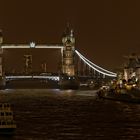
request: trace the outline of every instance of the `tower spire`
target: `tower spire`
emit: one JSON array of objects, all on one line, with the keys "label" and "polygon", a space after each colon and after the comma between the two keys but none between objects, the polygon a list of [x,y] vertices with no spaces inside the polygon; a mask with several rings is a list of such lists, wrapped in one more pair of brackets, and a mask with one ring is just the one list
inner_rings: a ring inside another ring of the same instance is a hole
[{"label": "tower spire", "polygon": [[64,46],[63,52],[64,56],[63,54],[63,59],[62,70],[63,74],[66,74],[68,76],[75,76],[75,73],[74,60],[75,44],[75,39],[73,35],[73,31],[70,27],[69,23],[67,23],[66,30],[65,29],[65,34],[62,39],[63,46]]}]

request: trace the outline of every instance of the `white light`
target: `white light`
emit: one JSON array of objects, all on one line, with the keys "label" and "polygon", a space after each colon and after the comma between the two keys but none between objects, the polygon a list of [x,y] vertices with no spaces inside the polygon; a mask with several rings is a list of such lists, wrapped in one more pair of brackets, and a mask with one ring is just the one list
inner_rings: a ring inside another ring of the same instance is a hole
[{"label": "white light", "polygon": [[76,50],[74,51],[77,53],[87,61],[92,65],[95,67],[96,67],[110,74],[116,75],[117,74],[110,71],[104,69],[98,66],[90,61],[82,55]]},{"label": "white light", "polygon": [[[98,70],[98,72],[102,73],[102,74],[105,73],[105,75],[111,75],[115,77],[118,75],[115,73],[112,74],[112,73],[110,74],[110,73],[106,73],[96,68],[95,65],[91,62],[89,63],[89,61],[87,62],[87,59],[81,55],[78,51],[75,52],[78,54],[78,55],[85,63],[93,67],[92,68],[97,71]],[[91,65],[93,64],[94,66]],[[92,64],[91,64],[92,63]],[[97,65],[96,65],[97,66]],[[103,69],[104,70],[104,69]]]},{"label": "white light", "polygon": [[[0,48],[6,49],[10,49],[19,48],[17,49],[24,48],[31,48],[31,46],[29,45],[21,44],[15,45],[17,44],[12,44],[8,45],[4,45]],[[53,49],[63,49],[63,46],[59,45],[47,45],[43,44],[45,45],[36,45],[35,48],[40,48]]]},{"label": "white light", "polygon": [[98,72],[105,75],[112,77],[116,77],[116,74],[110,74],[103,72],[99,70],[93,66],[88,62],[80,55],[78,51],[76,51],[76,52],[81,59],[89,66]]},{"label": "white light", "polygon": [[35,43],[33,42],[30,43],[30,48],[35,48]]},{"label": "white light", "polygon": [[136,84],[131,85],[134,87],[136,87]]},{"label": "white light", "polygon": [[43,79],[55,79],[59,80],[59,77],[57,76],[6,76],[6,79],[22,79],[23,77],[23,79],[27,78],[28,79],[32,78]]},{"label": "white light", "polygon": [[37,45],[36,48],[42,48],[55,49],[63,49],[65,47],[58,45],[53,45],[55,46],[51,45]]}]

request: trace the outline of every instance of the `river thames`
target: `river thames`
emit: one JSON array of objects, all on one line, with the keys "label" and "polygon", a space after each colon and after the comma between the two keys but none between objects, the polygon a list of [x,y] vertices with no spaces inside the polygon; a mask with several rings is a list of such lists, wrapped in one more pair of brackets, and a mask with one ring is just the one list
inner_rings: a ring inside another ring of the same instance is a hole
[{"label": "river thames", "polygon": [[140,104],[135,104],[113,101],[98,99],[97,100],[96,91],[92,90],[70,90],[48,89],[9,89],[0,91],[0,102],[8,102],[12,104],[12,108],[14,112],[14,117],[17,125],[17,129],[13,137],[0,137],[0,140],[113,140],[135,140],[140,139]]}]

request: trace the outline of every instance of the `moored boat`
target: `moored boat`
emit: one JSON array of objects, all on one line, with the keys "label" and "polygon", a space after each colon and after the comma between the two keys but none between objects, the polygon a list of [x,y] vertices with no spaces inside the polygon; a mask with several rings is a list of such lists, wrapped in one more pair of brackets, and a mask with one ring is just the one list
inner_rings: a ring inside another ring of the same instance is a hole
[{"label": "moored boat", "polygon": [[134,54],[130,55],[132,56],[126,57],[128,58],[128,62],[125,65],[124,70],[123,68],[123,73],[118,74],[117,76],[117,80],[112,81],[112,83],[107,87],[109,88],[102,87],[98,92],[98,96],[101,98],[113,100],[129,102],[138,103],[140,103],[140,57],[139,57]]},{"label": "moored boat", "polygon": [[97,93],[98,97],[101,98],[113,100],[119,101],[130,102],[136,103],[140,103],[140,88],[136,86],[136,84],[125,83],[124,85],[123,82],[121,86],[116,84],[115,86],[110,86],[106,87],[104,86],[101,88],[100,89]]},{"label": "moored boat", "polygon": [[140,94],[140,90],[136,90],[134,89],[130,91],[125,90],[119,91],[120,92],[111,89],[109,90],[99,90],[97,93],[98,97],[100,98],[112,100],[119,101],[127,102],[136,103],[140,103],[140,96],[136,96],[139,94]]}]

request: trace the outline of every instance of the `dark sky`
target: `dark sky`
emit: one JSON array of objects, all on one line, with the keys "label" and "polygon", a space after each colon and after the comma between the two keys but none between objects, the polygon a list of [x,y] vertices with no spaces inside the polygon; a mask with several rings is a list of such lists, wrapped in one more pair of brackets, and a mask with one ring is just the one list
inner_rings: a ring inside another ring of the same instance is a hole
[{"label": "dark sky", "polygon": [[140,0],[69,0],[71,1],[63,0],[1,0],[0,17],[0,28],[3,29],[4,39],[4,43],[27,43],[31,41],[34,41],[38,43],[61,43],[61,37],[64,30],[68,21],[69,21],[75,31],[76,43],[76,49],[78,50],[89,59],[101,66],[108,69],[114,69],[121,66],[124,61],[123,55],[128,55],[132,53],[140,54]]}]

